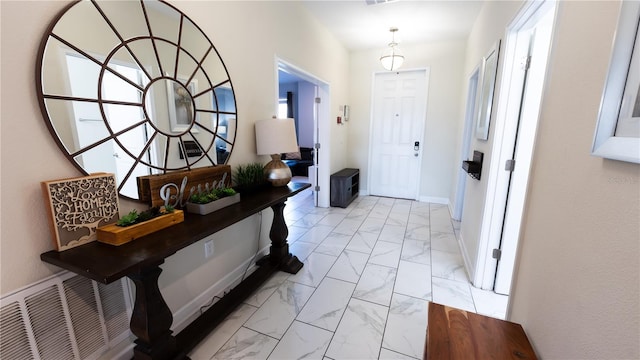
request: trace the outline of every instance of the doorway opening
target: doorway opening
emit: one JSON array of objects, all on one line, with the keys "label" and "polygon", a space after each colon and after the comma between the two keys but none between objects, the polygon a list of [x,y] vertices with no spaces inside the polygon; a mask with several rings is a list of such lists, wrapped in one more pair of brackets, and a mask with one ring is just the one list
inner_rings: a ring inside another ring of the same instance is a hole
[{"label": "doorway opening", "polygon": [[[293,117],[295,121],[299,147],[306,152],[311,150],[311,163],[302,165],[307,168],[301,173],[306,174],[314,192],[314,205],[320,207],[329,207],[330,153],[329,127],[330,89],[328,84],[317,77],[281,59],[276,59],[277,93],[275,108],[280,117],[280,108],[289,117]],[[304,158],[309,159],[306,153]]]},{"label": "doorway opening", "polygon": [[[463,135],[459,163],[461,163],[466,160],[471,148],[471,143],[474,125],[478,114],[477,97],[479,81],[480,64],[473,71],[468,82],[467,98],[465,114],[465,123],[463,131]],[[464,207],[464,198],[467,178],[467,174],[461,166],[458,170],[458,178],[454,208],[452,212],[452,220],[461,221]]]}]

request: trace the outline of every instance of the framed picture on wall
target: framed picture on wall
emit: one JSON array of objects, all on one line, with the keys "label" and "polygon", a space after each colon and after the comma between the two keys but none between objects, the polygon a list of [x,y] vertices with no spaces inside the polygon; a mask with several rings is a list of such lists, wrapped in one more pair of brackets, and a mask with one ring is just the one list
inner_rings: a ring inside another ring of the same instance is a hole
[{"label": "framed picture on wall", "polygon": [[488,140],[489,128],[491,114],[498,64],[500,43],[499,39],[483,59],[482,64],[482,75],[478,102],[479,106],[476,128],[476,138],[480,140]]},{"label": "framed picture on wall", "polygon": [[[192,80],[186,87],[176,81],[167,81],[167,98],[169,110],[169,119],[171,131],[175,133],[179,133],[184,132],[189,129],[191,125],[195,120],[195,113],[193,95],[197,90],[197,80]],[[197,127],[194,125],[191,129],[192,132],[197,132]],[[187,80],[179,78],[180,82],[184,83]]]},{"label": "framed picture on wall", "polygon": [[592,155],[628,162],[640,163],[640,1],[622,1],[621,8],[608,74],[603,93],[592,149]]}]

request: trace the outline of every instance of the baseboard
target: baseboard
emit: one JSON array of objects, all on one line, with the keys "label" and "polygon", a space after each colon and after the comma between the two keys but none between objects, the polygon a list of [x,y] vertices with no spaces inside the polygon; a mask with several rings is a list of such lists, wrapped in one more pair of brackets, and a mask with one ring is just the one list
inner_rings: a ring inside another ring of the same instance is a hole
[{"label": "baseboard", "polygon": [[449,205],[449,199],[447,198],[440,197],[420,196],[419,199],[420,202],[425,202],[432,203],[436,204]]},{"label": "baseboard", "polygon": [[468,256],[468,252],[466,248],[465,243],[463,240],[462,235],[463,234],[459,233],[457,238],[458,244],[460,249],[464,264],[464,266],[473,286],[474,273],[471,271],[472,269],[471,263]]},{"label": "baseboard", "polygon": [[210,299],[223,297],[228,291],[236,286],[245,278],[255,271],[256,268],[255,261],[268,253],[269,249],[269,245],[259,251],[257,256],[253,256],[242,263],[227,275],[215,283],[202,293],[178,310],[173,315],[173,323],[171,329],[174,333],[178,333],[188,325],[209,307],[216,302]]},{"label": "baseboard", "polygon": [[448,205],[449,214],[452,219],[456,221],[460,221],[462,219],[455,219],[453,213],[454,215],[454,210],[453,208],[454,204],[450,203]]}]

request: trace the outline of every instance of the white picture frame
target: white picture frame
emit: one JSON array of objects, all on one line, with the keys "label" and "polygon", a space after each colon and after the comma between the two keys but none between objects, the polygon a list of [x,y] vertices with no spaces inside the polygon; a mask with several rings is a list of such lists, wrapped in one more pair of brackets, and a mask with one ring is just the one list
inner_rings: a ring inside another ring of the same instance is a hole
[{"label": "white picture frame", "polygon": [[[176,133],[183,133],[190,129],[191,132],[195,133],[199,132],[195,123],[195,113],[193,96],[197,90],[197,80],[193,79],[186,87],[186,88],[176,81],[166,81],[167,91],[167,98],[169,113],[169,120],[171,132]],[[182,83],[186,82],[186,79],[179,78],[180,82]],[[188,94],[184,94],[185,88],[188,92]]]},{"label": "white picture frame", "polygon": [[481,78],[480,82],[478,104],[479,104],[477,117],[476,130],[475,134],[477,139],[482,140],[488,140],[489,130],[496,80],[499,58],[500,40],[498,40],[492,47],[485,57],[483,57],[482,62]]},{"label": "white picture frame", "polygon": [[621,9],[607,77],[602,97],[591,153],[592,155],[610,159],[636,163],[640,163],[640,20],[640,1],[622,1]]}]

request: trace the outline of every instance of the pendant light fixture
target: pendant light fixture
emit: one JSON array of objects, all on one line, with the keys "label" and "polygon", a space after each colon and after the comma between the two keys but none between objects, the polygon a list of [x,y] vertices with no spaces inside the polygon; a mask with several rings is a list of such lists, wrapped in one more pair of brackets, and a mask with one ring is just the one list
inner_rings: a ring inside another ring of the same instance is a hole
[{"label": "pendant light fixture", "polygon": [[383,53],[380,58],[380,61],[383,67],[387,70],[392,71],[396,70],[401,67],[404,61],[404,57],[398,47],[398,43],[395,42],[395,33],[399,29],[395,27],[391,27],[389,31],[392,33],[392,41],[387,49]]}]

